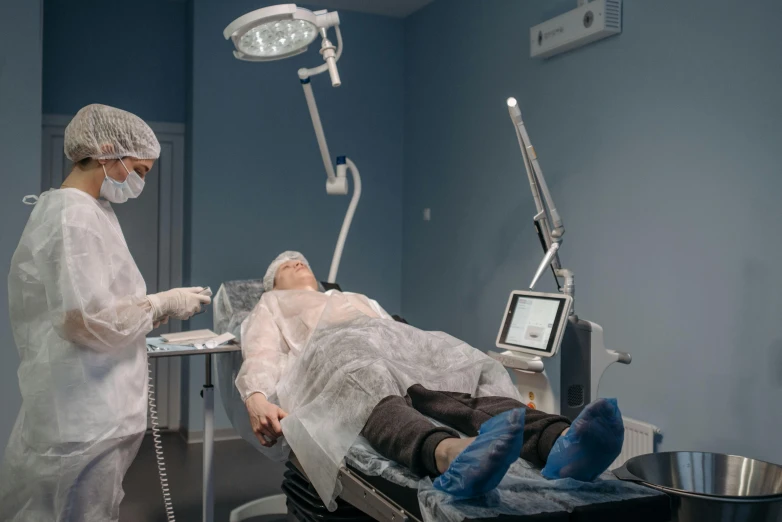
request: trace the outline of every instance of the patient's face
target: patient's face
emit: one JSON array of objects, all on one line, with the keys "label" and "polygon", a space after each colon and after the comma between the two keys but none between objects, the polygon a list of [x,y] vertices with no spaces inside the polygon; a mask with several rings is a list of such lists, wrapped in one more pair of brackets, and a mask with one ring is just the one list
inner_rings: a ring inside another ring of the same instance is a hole
[{"label": "patient's face", "polygon": [[318,284],[312,271],[302,261],[292,261],[287,262],[280,266],[276,273],[274,290],[309,290],[318,291]]}]

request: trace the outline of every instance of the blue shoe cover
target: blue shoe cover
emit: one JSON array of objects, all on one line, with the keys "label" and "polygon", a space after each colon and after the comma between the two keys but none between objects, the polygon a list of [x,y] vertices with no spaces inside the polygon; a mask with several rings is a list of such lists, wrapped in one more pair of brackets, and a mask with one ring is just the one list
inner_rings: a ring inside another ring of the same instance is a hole
[{"label": "blue shoe cover", "polygon": [[512,463],[518,459],[522,450],[525,409],[519,408],[502,413],[486,422],[481,426],[478,437],[456,457],[445,472],[433,482],[434,488],[460,498],[470,498],[482,495],[496,488],[507,472]]},{"label": "blue shoe cover", "polygon": [[592,481],[605,471],[621,452],[624,438],[624,426],[616,399],[600,399],[588,405],[574,421],[566,435],[559,437],[549,454],[546,466],[542,469],[542,475],[549,479],[571,478],[581,481]]}]

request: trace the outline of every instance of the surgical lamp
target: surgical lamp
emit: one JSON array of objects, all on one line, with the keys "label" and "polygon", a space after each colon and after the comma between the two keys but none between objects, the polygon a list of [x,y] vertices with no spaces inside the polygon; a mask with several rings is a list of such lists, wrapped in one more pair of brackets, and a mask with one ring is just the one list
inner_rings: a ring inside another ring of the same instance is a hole
[{"label": "surgical lamp", "polygon": [[[343,249],[361,193],[361,181],[359,172],[355,164],[345,156],[337,157],[336,171],[332,162],[310,81],[312,77],[328,71],[333,87],[339,87],[341,83],[336,63],[341,56],[343,46],[338,13],[324,10],[314,12],[289,3],[259,9],[239,17],[225,28],[224,37],[231,40],[236,48],[233,55],[240,60],[262,62],[278,60],[304,53],[319,34],[322,38],[320,52],[325,63],[312,69],[301,68],[298,72],[314,128],[327,178],[326,190],[329,195],[348,195],[347,170],[351,172],[353,179],[353,194],[342,226],[330,269],[328,283],[335,283]],[[336,31],[337,47],[328,39],[327,32],[332,26]]]}]

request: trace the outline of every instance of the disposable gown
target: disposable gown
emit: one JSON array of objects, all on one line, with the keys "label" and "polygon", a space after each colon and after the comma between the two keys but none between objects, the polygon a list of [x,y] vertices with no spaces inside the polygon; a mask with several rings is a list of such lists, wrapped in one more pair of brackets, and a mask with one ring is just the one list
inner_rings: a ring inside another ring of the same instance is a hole
[{"label": "disposable gown", "polygon": [[152,315],[145,298],[146,285],[129,251],[112,207],[77,189],[60,189],[43,193],[34,209],[12,260],[8,281],[11,325],[21,360],[18,375],[23,402],[0,471],[0,521],[118,521],[122,477],[136,454],[146,426],[146,359],[145,336],[152,328]]},{"label": "disposable gown", "polygon": [[420,384],[429,389],[466,393],[476,396],[505,396],[520,399],[504,367],[486,355],[463,342],[442,332],[427,332],[393,320],[377,303],[359,294],[289,290],[266,292],[242,326],[243,364],[235,382],[243,400],[256,391],[263,393],[289,414],[281,423],[285,438],[323,501],[333,510],[336,506],[334,499],[338,494],[336,479],[343,459],[361,431],[374,407],[385,397],[392,395],[404,396],[411,385]]}]

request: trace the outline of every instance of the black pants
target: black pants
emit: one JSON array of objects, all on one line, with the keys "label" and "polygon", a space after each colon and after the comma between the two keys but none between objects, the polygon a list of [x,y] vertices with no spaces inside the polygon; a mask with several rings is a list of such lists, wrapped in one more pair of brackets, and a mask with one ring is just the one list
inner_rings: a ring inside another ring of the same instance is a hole
[{"label": "black pants", "polygon": [[[524,443],[520,457],[535,465],[544,466],[553,445],[559,436],[570,424],[567,418],[534,410],[513,399],[502,397],[472,397],[468,394],[432,391],[416,384],[407,390],[407,397],[391,396],[385,398],[375,407],[361,433],[376,450],[385,457],[406,466],[419,475],[438,475],[434,453],[437,445],[445,439],[460,436],[455,429],[469,436],[476,436],[481,425],[492,417],[512,409],[525,408]],[[436,427],[425,416],[432,418],[450,427]]]}]

